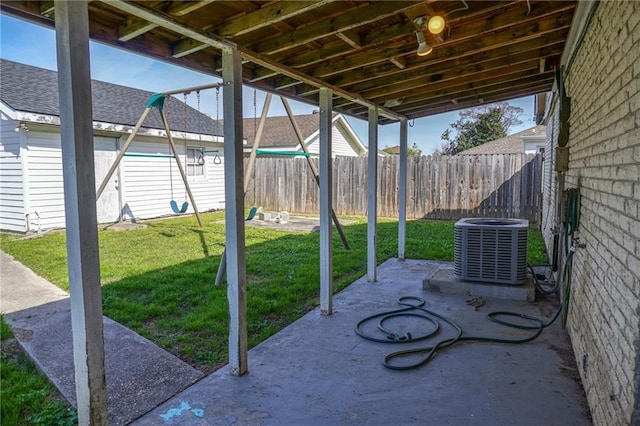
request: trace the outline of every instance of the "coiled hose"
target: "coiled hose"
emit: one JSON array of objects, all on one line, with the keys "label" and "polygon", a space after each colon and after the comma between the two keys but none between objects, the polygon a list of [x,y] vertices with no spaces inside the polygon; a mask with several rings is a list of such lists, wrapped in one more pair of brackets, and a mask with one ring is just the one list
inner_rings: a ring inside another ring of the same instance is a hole
[{"label": "coiled hose", "polygon": [[[367,340],[384,343],[408,343],[426,339],[436,334],[439,329],[438,319],[453,327],[456,332],[454,337],[443,339],[430,346],[399,351],[388,354],[382,362],[385,367],[394,370],[408,370],[417,368],[428,363],[439,350],[452,346],[456,343],[465,341],[488,342],[516,344],[525,343],[536,339],[546,327],[550,326],[557,318],[561,311],[561,306],[556,312],[552,318],[547,322],[535,317],[524,314],[506,311],[496,311],[488,314],[489,320],[507,327],[525,330],[532,330],[532,335],[519,339],[505,339],[496,337],[474,336],[465,336],[461,327],[449,319],[424,307],[425,302],[422,298],[414,296],[403,296],[397,302],[404,307],[399,309],[383,312],[369,316],[359,321],[355,328],[355,333]],[[422,335],[414,337],[409,333],[401,336],[386,329],[384,324],[391,319],[402,316],[408,316],[421,318],[430,324],[430,329]],[[363,326],[374,319],[378,319],[378,329],[383,336],[382,338],[368,334],[363,331]],[[393,363],[401,358],[420,354],[425,354],[418,362],[406,364]],[[505,320],[509,317],[514,317],[531,322],[531,325],[521,324]]]}]

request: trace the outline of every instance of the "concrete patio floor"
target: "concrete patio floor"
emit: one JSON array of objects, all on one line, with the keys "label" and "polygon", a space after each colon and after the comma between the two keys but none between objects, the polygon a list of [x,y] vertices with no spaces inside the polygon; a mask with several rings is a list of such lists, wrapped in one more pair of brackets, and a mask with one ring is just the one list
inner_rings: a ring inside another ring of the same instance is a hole
[{"label": "concrete patio floor", "polygon": [[[390,425],[413,424],[458,425],[591,425],[585,398],[568,339],[559,321],[544,330],[536,340],[520,345],[470,342],[459,343],[438,353],[430,363],[416,370],[396,371],[387,369],[380,363],[386,354],[411,347],[370,342],[356,335],[354,328],[358,321],[371,314],[401,308],[396,302],[400,296],[417,296],[426,300],[425,307],[458,323],[466,334],[499,337],[512,339],[530,335],[531,331],[520,331],[499,326],[485,319],[488,312],[506,310],[520,312],[548,320],[556,310],[551,302],[528,303],[484,298],[484,305],[476,309],[464,302],[472,295],[456,295],[427,292],[422,289],[422,281],[441,265],[437,262],[389,259],[378,268],[378,282],[370,284],[364,276],[334,297],[334,315],[322,317],[317,308],[249,352],[249,373],[241,377],[231,376],[226,366],[194,384],[132,423],[139,425]],[[452,329],[443,326],[437,338],[452,335]],[[414,347],[428,346],[428,340],[410,344]]]}]

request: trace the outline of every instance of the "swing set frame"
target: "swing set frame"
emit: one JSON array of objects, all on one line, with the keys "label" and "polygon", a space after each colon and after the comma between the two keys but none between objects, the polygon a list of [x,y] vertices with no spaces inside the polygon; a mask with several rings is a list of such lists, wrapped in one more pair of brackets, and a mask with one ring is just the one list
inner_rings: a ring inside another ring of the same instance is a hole
[{"label": "swing set frame", "polygon": [[[203,224],[185,172],[178,153],[168,122],[167,117],[164,111],[164,102],[169,96],[182,93],[187,94],[190,92],[223,87],[224,83],[216,83],[154,94],[150,98],[147,103],[144,110],[132,131],[103,180],[96,193],[96,201],[100,198],[107,184],[120,164],[124,156],[149,156],[146,154],[127,154],[127,151],[145,120],[153,108],[158,109],[172,154],[168,155],[153,155],[153,157],[163,158],[172,157],[175,159],[187,193],[194,210],[200,228],[202,228]],[[178,207],[174,200],[171,200],[176,206],[171,205],[173,211],[182,211]]]}]

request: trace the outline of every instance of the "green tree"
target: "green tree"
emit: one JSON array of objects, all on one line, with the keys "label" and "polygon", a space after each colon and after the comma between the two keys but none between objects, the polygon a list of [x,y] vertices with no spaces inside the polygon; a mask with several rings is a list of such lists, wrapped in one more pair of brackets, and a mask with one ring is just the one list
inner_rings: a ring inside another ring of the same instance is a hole
[{"label": "green tree", "polygon": [[410,157],[417,157],[421,156],[422,153],[421,148],[420,150],[415,142],[414,142],[412,146],[407,148],[407,155]]},{"label": "green tree", "polygon": [[[507,102],[502,102],[464,110],[459,113],[459,119],[455,122],[450,124],[450,129],[445,130],[442,134],[441,137],[446,143],[442,149],[442,153],[452,155],[464,150],[507,136],[508,132],[512,127],[523,123],[519,118],[524,112],[522,108],[509,105]],[[456,131],[454,136],[452,130]]]},{"label": "green tree", "polygon": [[[415,156],[417,157],[421,156],[422,152],[420,148],[418,147],[416,143],[412,143],[414,144],[412,146],[407,148],[407,155],[411,157],[411,156]],[[381,150],[389,154],[394,155],[398,155],[400,150],[400,148],[398,145],[391,147],[386,146]]]}]

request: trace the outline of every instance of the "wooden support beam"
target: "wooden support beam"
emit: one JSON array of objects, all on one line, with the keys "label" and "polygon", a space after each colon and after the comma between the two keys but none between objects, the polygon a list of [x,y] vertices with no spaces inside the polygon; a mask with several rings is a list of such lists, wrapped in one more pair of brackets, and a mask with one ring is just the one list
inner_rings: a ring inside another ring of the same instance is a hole
[{"label": "wooden support beam", "polygon": [[229,362],[231,374],[239,376],[248,372],[248,353],[246,287],[245,242],[243,182],[243,132],[242,109],[242,74],[241,55],[236,49],[225,46],[222,50],[223,62],[223,99],[225,170],[225,222],[226,232],[227,294],[229,305]]},{"label": "wooden support beam", "polygon": [[95,189],[94,152],[89,44],[89,21],[87,4],[83,2],[56,1],[56,38],[61,130],[61,140],[64,192],[68,267],[75,380],[78,421],[80,425],[107,425],[108,421],[100,270]]},{"label": "wooden support beam", "polygon": [[332,217],[333,213],[332,200],[333,172],[332,163],[332,92],[326,88],[320,88],[319,139],[320,147],[320,156],[319,160],[320,172],[319,182],[320,192],[319,200],[320,226],[320,309],[322,315],[331,315],[333,311],[333,274],[332,251]]},{"label": "wooden support beam", "polygon": [[119,32],[119,41],[128,41],[145,33],[157,27],[158,25],[149,22],[143,19],[133,16],[128,16],[124,23],[120,25]]},{"label": "wooden support beam", "polygon": [[172,44],[172,56],[175,58],[180,58],[192,54],[210,47],[210,46],[199,41],[189,38],[184,38]]},{"label": "wooden support beam", "polygon": [[406,232],[406,217],[407,185],[407,168],[408,146],[408,120],[404,118],[400,120],[400,132],[399,137],[400,141],[399,166],[399,181],[398,204],[398,258],[401,262],[405,260]]},{"label": "wooden support beam", "polygon": [[362,43],[361,38],[357,32],[353,31],[348,32],[340,32],[336,33],[336,36],[343,41],[348,45],[355,49],[359,49],[362,48]]},{"label": "wooden support beam", "polygon": [[40,6],[41,14],[42,16],[49,17],[49,18],[53,17],[55,9],[55,2],[53,1],[42,1]]},{"label": "wooden support beam", "polygon": [[393,57],[389,58],[389,61],[400,69],[405,69],[406,67],[406,59],[403,57],[399,56],[397,57]]},{"label": "wooden support beam", "polygon": [[377,281],[377,180],[378,176],[377,172],[378,158],[378,113],[376,107],[368,107],[368,150],[367,201],[367,235],[368,239],[367,248],[367,271],[368,281],[373,282]]},{"label": "wooden support beam", "polygon": [[205,6],[217,0],[201,0],[199,1],[174,1],[167,11],[167,14],[180,17],[196,11]]}]

